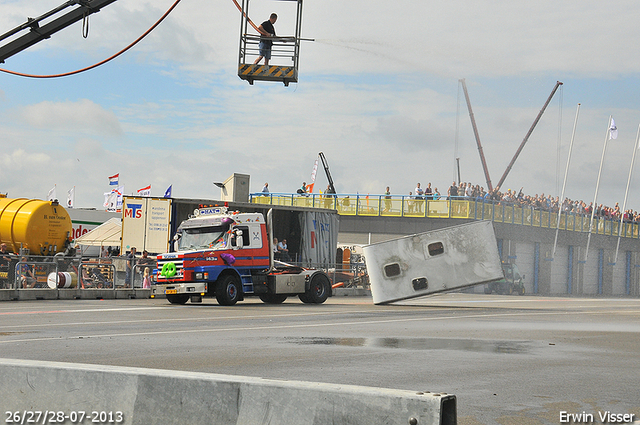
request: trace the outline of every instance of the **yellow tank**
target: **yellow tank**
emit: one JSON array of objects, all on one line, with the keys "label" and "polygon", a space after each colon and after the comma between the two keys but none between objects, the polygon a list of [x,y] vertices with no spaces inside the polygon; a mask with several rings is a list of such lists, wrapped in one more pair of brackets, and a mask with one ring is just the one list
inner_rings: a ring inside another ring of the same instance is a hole
[{"label": "yellow tank", "polygon": [[37,200],[0,198],[0,243],[5,243],[10,251],[18,253],[21,247],[28,249],[31,255],[52,255],[65,250],[65,244],[71,234],[72,228],[71,220],[66,210],[56,202]]}]

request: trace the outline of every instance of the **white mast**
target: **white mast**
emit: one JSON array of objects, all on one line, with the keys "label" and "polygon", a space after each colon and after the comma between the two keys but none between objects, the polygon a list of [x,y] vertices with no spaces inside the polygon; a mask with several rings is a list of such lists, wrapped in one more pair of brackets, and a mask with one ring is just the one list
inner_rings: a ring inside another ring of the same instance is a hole
[{"label": "white mast", "polygon": [[555,258],[555,255],[558,237],[560,222],[561,215],[562,211],[562,202],[564,202],[564,197],[568,173],[572,150],[574,142],[579,112],[580,108],[580,104],[578,104],[577,107],[572,134],[567,161],[564,177],[564,180],[560,199],[556,231],[553,250],[552,254],[552,258]]},{"label": "white mast", "polygon": [[625,195],[621,212],[621,213],[616,251],[614,262],[614,265],[617,261],[618,254],[621,235],[623,224],[624,214],[626,210],[626,206],[630,185],[635,158],[639,146],[640,136],[640,126],[639,124],[636,140],[633,151],[628,180],[626,188]]},{"label": "white mast", "polygon": [[609,124],[606,131],[599,171],[597,181],[594,197],[594,200],[592,206],[591,217],[589,225],[589,231],[587,244],[585,253],[584,262],[585,264],[587,261],[589,248],[591,236],[595,210],[597,206],[597,197],[603,164],[605,156],[606,150],[607,142],[609,138],[614,138],[617,137],[617,128],[616,130],[615,137],[612,131],[613,118],[610,114],[609,120]]}]

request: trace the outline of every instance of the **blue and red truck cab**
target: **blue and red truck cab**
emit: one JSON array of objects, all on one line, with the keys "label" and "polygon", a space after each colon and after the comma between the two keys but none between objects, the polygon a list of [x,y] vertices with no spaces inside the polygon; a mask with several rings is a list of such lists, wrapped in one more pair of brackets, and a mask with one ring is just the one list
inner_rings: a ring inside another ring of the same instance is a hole
[{"label": "blue and red truck cab", "polygon": [[297,296],[305,303],[323,303],[331,293],[331,283],[327,275],[323,272],[274,261],[271,231],[271,210],[267,215],[267,222],[261,213],[249,213],[229,212],[226,207],[210,207],[195,210],[193,215],[181,223],[177,231],[174,244],[175,252],[160,254],[157,258],[158,267],[156,284],[152,286],[152,297],[163,295],[173,304],[184,304],[188,301],[201,302],[203,297],[215,296],[220,305],[232,305],[248,296],[258,296],[263,302],[276,304],[284,302],[288,296]]}]

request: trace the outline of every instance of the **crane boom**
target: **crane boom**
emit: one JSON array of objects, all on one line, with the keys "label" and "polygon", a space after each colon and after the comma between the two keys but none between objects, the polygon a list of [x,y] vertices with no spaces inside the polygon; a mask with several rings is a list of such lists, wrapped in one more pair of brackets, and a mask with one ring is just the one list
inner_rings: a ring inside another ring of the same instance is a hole
[{"label": "crane boom", "polygon": [[477,145],[483,169],[485,176],[487,187],[488,192],[492,192],[493,189],[489,173],[480,139],[471,105],[464,78],[458,81],[460,81],[462,85],[468,109]]},{"label": "crane boom", "polygon": [[331,192],[335,194],[336,192],[332,178],[330,173],[329,170],[328,164],[324,155],[323,152],[320,152],[319,155],[321,159],[328,181]]},{"label": "crane boom", "polygon": [[[67,27],[91,14],[98,12],[102,8],[118,0],[69,0],[60,6],[36,18],[28,18],[27,22],[15,28],[0,36],[0,42],[29,28],[29,32],[1,46],[0,47],[0,63],[4,63],[5,59],[10,57],[45,39],[50,38],[51,35]],[[40,27],[40,22],[57,14],[67,8],[73,6],[78,6],[78,7]]]},{"label": "crane boom", "polygon": [[557,81],[555,86],[533,123],[523,140],[500,180],[499,181],[497,186],[498,188],[502,185],[513,166],[516,160],[523,149],[529,138],[543,114],[554,95],[557,90],[564,83]]}]

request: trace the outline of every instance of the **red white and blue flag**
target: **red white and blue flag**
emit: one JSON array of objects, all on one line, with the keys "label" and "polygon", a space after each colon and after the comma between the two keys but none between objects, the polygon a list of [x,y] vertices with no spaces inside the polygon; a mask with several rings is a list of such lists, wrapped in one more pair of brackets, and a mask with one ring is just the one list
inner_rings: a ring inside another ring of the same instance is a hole
[{"label": "red white and blue flag", "polygon": [[108,177],[109,181],[109,185],[116,186],[118,186],[119,182],[119,172],[118,174]]},{"label": "red white and blue flag", "polygon": [[137,194],[140,196],[147,197],[151,196],[151,185],[148,186],[137,190]]}]

